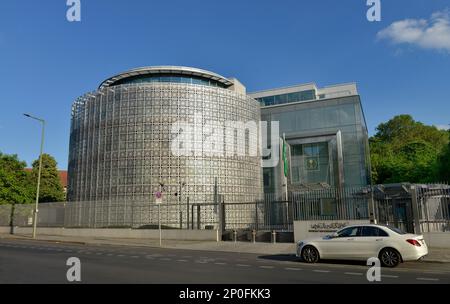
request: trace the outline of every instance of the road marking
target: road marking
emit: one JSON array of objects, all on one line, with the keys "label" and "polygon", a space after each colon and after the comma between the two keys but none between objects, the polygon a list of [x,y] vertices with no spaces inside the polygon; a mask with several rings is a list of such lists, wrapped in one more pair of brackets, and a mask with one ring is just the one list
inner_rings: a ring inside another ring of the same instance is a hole
[{"label": "road marking", "polygon": [[250,267],[250,265],[244,264],[236,264],[236,266],[241,267]]},{"label": "road marking", "polygon": [[300,271],[304,269],[299,268],[285,268],[285,270],[292,271]]},{"label": "road marking", "polygon": [[213,264],[217,265],[225,265],[228,263],[220,262],[217,262]]},{"label": "road marking", "polygon": [[131,256],[131,258],[135,258],[135,259],[140,257],[138,256]]},{"label": "road marking", "polygon": [[156,259],[154,257],[148,255],[147,254],[146,259]]},{"label": "road marking", "polygon": [[124,255],[120,254],[118,255],[116,256],[118,257],[124,257]]},{"label": "road marking", "polygon": [[313,270],[314,272],[321,273],[329,273],[332,271],[326,270]]},{"label": "road marking", "polygon": [[259,266],[259,268],[266,269],[274,269],[274,266]]},{"label": "road marking", "polygon": [[356,275],[354,276],[358,275],[356,276],[361,276],[364,274],[362,273],[349,272],[345,272],[346,275]]},{"label": "road marking", "polygon": [[179,262],[188,262],[188,260],[180,259],[175,261]]},{"label": "road marking", "polygon": [[182,256],[182,258],[192,258],[192,256]]},{"label": "road marking", "polygon": [[426,281],[439,281],[439,279],[435,278],[416,278],[417,280]]},{"label": "road marking", "polygon": [[398,276],[392,275],[381,275],[382,278],[400,278]]}]

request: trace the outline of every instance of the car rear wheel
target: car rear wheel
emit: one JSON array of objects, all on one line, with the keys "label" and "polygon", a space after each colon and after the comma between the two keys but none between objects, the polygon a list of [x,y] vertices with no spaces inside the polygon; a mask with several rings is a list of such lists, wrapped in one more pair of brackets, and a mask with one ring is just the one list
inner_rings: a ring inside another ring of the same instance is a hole
[{"label": "car rear wheel", "polygon": [[394,249],[390,248],[386,248],[381,251],[380,256],[380,260],[383,266],[392,268],[398,266],[401,261],[401,257],[399,253]]},{"label": "car rear wheel", "polygon": [[308,263],[317,263],[319,260],[320,259],[318,250],[315,247],[311,246],[305,246],[302,251],[302,256],[301,254],[303,261],[304,261]]}]

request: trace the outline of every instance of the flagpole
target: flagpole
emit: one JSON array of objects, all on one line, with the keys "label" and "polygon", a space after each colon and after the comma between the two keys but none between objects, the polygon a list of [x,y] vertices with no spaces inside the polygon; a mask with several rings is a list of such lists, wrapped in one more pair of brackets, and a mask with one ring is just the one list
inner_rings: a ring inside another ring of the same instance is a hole
[{"label": "flagpole", "polygon": [[286,168],[288,166],[287,161],[287,147],[286,142],[285,133],[283,133],[283,172],[284,180],[285,192],[285,196],[286,202],[288,199],[288,182],[287,173],[288,175]]},{"label": "flagpole", "polygon": [[286,224],[288,229],[289,227],[289,206],[288,187],[288,179],[287,177],[289,172],[288,163],[287,149],[286,138],[285,133],[283,133],[283,171],[284,181],[285,191],[286,211]]}]

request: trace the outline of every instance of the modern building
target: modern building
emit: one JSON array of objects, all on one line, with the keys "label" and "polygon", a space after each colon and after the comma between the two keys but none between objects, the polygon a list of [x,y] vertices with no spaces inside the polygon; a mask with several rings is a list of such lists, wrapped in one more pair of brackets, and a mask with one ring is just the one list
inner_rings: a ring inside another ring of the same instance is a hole
[{"label": "modern building", "polygon": [[[227,203],[246,203],[262,198],[263,193],[274,193],[278,198],[287,190],[293,192],[319,188],[364,186],[370,183],[370,166],[367,129],[359,95],[355,83],[319,88],[314,83],[247,94],[246,89],[237,79],[224,77],[202,69],[168,66],[140,68],[121,73],[102,82],[96,91],[81,96],[73,103],[70,140],[68,201],[105,203],[109,211],[101,216],[105,225],[111,225],[113,216],[121,224],[132,222],[143,213],[137,209],[124,207],[114,215],[110,214],[111,202],[124,206],[134,205],[127,203],[156,201],[155,192],[163,191],[166,202],[177,202],[182,196],[184,202],[188,196],[191,204],[214,203],[219,199]],[[288,148],[287,155],[289,167],[287,180],[284,176],[284,163],[272,168],[262,168],[260,149],[253,153],[257,144],[251,138],[259,138],[260,120],[280,123],[279,141],[284,134]],[[244,133],[236,129],[219,129],[229,123],[254,122],[255,128],[246,127]],[[241,151],[245,154],[221,154],[220,146],[233,148],[232,152]],[[80,209],[72,221],[80,223],[84,211]],[[237,216],[254,217],[253,210],[246,216],[236,208]],[[190,139],[193,144],[179,143],[179,138]],[[217,209],[213,210],[206,217],[217,218]],[[154,218],[139,219],[139,223],[153,222]],[[185,153],[176,153],[173,147],[178,148]],[[89,218],[98,216],[91,207],[93,213]],[[200,117],[200,128],[196,127]]]},{"label": "modern building", "polygon": [[[73,103],[70,140],[68,201],[120,201],[125,203],[134,201],[147,202],[153,200],[155,192],[164,191],[166,201],[177,201],[180,194],[190,199],[191,203],[212,203],[216,192],[227,202],[250,202],[262,197],[262,172],[259,155],[237,155],[224,157],[217,154],[215,147],[201,144],[212,132],[204,127],[185,131],[184,136],[191,136],[195,142],[192,153],[188,156],[178,156],[173,153],[173,127],[176,122],[194,124],[199,115],[204,122],[251,121],[259,123],[261,114],[258,102],[246,94],[245,88],[237,79],[229,79],[214,73],[194,68],[163,66],[140,68],[121,73],[102,82],[96,91],[81,96]],[[237,145],[248,149],[250,143],[233,134]],[[258,130],[253,130],[251,135],[256,138]]]},{"label": "modern building", "polygon": [[[368,134],[364,115],[356,84],[346,84],[319,88],[314,83],[270,90],[249,94],[260,102],[262,121],[279,121],[280,127],[280,136],[284,135],[289,148],[289,162],[288,187],[289,191],[297,191],[320,188],[364,186],[370,184],[370,158],[368,144]],[[265,192],[272,193],[283,193],[284,175],[280,167],[264,169],[264,184]]]}]

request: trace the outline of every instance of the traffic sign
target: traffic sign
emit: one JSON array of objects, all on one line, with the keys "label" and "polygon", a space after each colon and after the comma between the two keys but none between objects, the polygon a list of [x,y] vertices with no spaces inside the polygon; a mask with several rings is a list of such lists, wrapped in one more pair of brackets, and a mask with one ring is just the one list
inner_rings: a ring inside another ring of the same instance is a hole
[{"label": "traffic sign", "polygon": [[162,200],[163,196],[162,192],[159,191],[155,193],[155,200],[156,204],[162,204]]}]

